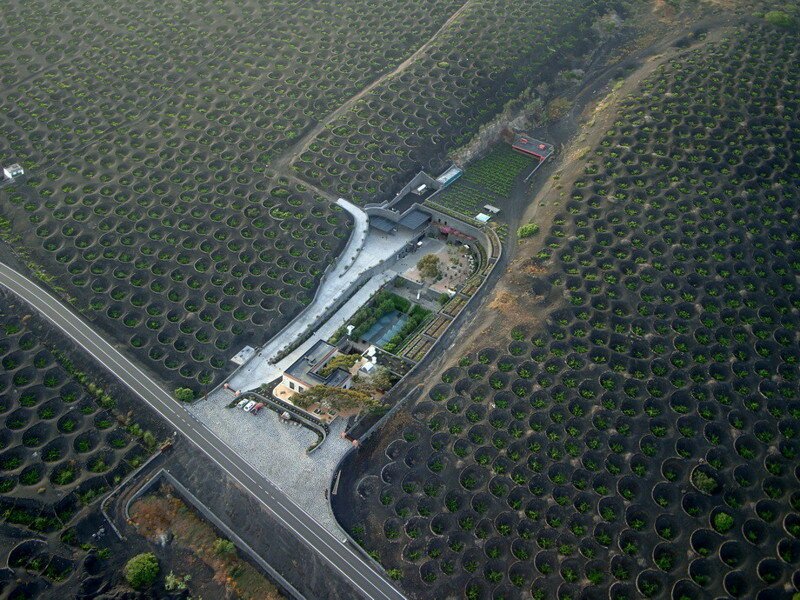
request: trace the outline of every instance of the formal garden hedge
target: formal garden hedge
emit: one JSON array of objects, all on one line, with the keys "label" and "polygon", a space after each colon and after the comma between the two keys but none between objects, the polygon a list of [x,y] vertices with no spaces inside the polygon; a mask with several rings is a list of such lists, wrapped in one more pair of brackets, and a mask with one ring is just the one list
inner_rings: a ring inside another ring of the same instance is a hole
[{"label": "formal garden hedge", "polygon": [[531,262],[546,274],[535,283],[562,292],[566,300],[553,309],[541,330],[516,329],[505,345],[487,345],[441,373],[439,383],[360,451],[348,480],[357,482],[336,505],[337,515],[413,597],[622,599],[787,598],[800,588],[800,412],[799,359],[800,193],[800,39],[796,33],[754,26],[718,43],[682,54],[646,80],[590,155],[585,175],[577,180],[564,211],[545,234],[544,248]]}]

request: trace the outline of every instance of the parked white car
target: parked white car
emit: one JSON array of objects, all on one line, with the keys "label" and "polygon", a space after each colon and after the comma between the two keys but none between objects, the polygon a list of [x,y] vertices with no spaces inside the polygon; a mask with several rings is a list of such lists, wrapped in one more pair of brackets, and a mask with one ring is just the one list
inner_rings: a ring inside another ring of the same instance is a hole
[{"label": "parked white car", "polygon": [[236,406],[238,408],[243,408],[248,402],[248,400],[244,399],[240,401],[239,401]]},{"label": "parked white car", "polygon": [[251,409],[256,405],[256,401],[249,401],[244,405],[243,410],[246,412],[250,412]]}]

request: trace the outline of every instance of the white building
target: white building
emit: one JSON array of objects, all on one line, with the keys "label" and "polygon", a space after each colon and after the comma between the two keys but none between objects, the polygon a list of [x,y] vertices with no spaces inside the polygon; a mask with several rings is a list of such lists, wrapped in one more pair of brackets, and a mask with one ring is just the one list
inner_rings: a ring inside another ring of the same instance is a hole
[{"label": "white building", "polygon": [[302,392],[309,388],[319,385],[349,389],[352,385],[352,377],[349,371],[340,366],[323,375],[323,371],[328,362],[339,353],[336,347],[322,340],[318,340],[306,353],[295,361],[283,374],[281,384],[293,392]]},{"label": "white building", "polygon": [[23,175],[24,175],[24,170],[20,165],[16,163],[4,168],[3,169],[4,178],[8,180],[12,180]]}]

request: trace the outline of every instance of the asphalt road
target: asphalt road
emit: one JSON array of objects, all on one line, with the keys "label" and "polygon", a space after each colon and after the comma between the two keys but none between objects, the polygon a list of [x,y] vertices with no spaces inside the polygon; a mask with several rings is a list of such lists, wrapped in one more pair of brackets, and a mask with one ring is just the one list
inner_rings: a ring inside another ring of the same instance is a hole
[{"label": "asphalt road", "polygon": [[104,339],[69,308],[25,276],[0,263],[0,283],[29,304],[105,367],[167,421],[174,430],[193,443],[243,488],[253,495],[285,526],[310,547],[317,551],[362,597],[378,600],[405,598],[385,576],[356,550],[318,525],[316,521],[261,475],[208,429],[192,417],[187,410],[162,389],[134,364]]}]

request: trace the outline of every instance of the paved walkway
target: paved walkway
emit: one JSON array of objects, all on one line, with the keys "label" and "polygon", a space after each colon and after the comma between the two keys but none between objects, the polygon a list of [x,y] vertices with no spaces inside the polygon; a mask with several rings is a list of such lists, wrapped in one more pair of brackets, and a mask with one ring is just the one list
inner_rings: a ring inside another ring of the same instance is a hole
[{"label": "paved walkway", "polygon": [[348,275],[353,263],[361,254],[369,232],[368,215],[358,207],[343,199],[338,199],[337,204],[351,214],[354,220],[354,225],[352,233],[345,248],[332,268],[323,275],[313,301],[282,330],[257,352],[231,379],[229,383],[235,389],[247,390],[254,389],[262,383],[272,381],[281,375],[280,371],[269,362],[296,339],[304,334],[310,323],[314,323],[321,318],[332,302],[342,293],[346,291],[355,279],[355,275]]},{"label": "paved walkway", "polygon": [[[350,294],[354,285],[362,274],[369,269],[391,259],[414,238],[409,231],[387,234],[369,227],[367,215],[358,207],[340,198],[337,203],[353,215],[356,224],[348,244],[332,269],[323,277],[313,302],[279,333],[257,352],[253,358],[234,374],[229,383],[232,388],[245,391],[254,389],[281,376],[282,372],[293,362],[289,357],[298,357],[318,339],[326,339],[353,314],[370,296],[369,289],[373,293],[396,274],[394,270],[377,274],[356,294],[358,300],[349,300],[323,324],[319,323],[323,316],[342,295]],[[314,327],[320,327],[308,340],[277,365],[271,363],[282,351]]]},{"label": "paved walkway", "polygon": [[[328,339],[340,327],[384,285],[417,263],[423,255],[440,251],[445,244],[439,241],[427,238],[409,254],[399,260],[394,258],[414,237],[409,231],[389,235],[369,227],[364,212],[343,200],[339,203],[356,218],[356,229],[336,266],[328,274],[315,303],[265,346],[230,381],[232,389],[250,390],[275,379],[319,339]],[[227,406],[233,398],[232,392],[222,389],[187,407],[191,414],[300,506],[331,533],[338,536],[341,532],[325,497],[325,492],[340,459],[350,446],[338,436],[346,425],[342,418],[333,421],[327,440],[309,456],[305,450],[316,440],[316,434],[301,426],[283,423],[274,411],[264,410],[257,416]],[[364,272],[386,261],[386,269],[379,269],[325,323],[316,323],[325,310],[341,294],[352,293],[351,287]],[[306,341],[275,365],[268,363],[280,350],[306,332],[310,324],[319,327]]]},{"label": "paved walkway", "polygon": [[[396,254],[414,238],[410,231],[390,235],[371,228],[361,234],[359,213],[364,214],[356,207],[342,205],[356,217],[357,228],[335,268],[330,271],[313,309],[303,313],[247,363],[230,382],[233,389],[250,390],[276,378],[319,339],[328,339],[385,284],[415,265],[426,254],[439,252],[446,246],[443,242],[426,237],[410,254],[395,260]],[[341,418],[333,421],[326,441],[309,456],[305,451],[316,439],[316,434],[301,426],[281,422],[276,412],[267,409],[255,416],[236,408],[226,408],[234,396],[230,390],[219,389],[204,400],[189,405],[188,410],[227,445],[276,486],[331,533],[338,536],[342,535],[325,496],[325,492],[339,461],[351,444],[338,437],[346,422]],[[316,323],[328,304],[335,301],[339,294],[352,293],[351,287],[364,272],[384,262],[387,268],[379,270],[361,287],[324,323]],[[283,348],[305,332],[310,324],[319,327],[306,341],[275,365],[268,363]]]},{"label": "paved walkway", "polygon": [[[303,427],[281,422],[276,412],[267,409],[255,416],[235,408],[226,408],[234,396],[227,390],[218,390],[204,400],[189,405],[188,410],[254,468],[271,481],[331,533],[338,536],[342,534],[324,494],[339,461],[351,444],[338,437],[346,422],[341,418],[333,421],[326,441],[309,456],[305,450],[316,440],[316,434]],[[415,264],[423,255],[441,250],[442,242],[428,238],[413,252],[389,265],[370,279],[306,341],[276,365],[267,362],[281,344],[272,340],[250,364],[238,373],[232,384],[233,389],[249,390],[275,378],[319,339],[328,339],[340,327],[386,283]],[[391,258],[412,239],[410,234],[393,236],[370,229],[360,252],[351,267],[356,274]],[[301,327],[293,327],[289,332],[303,331]]]}]

